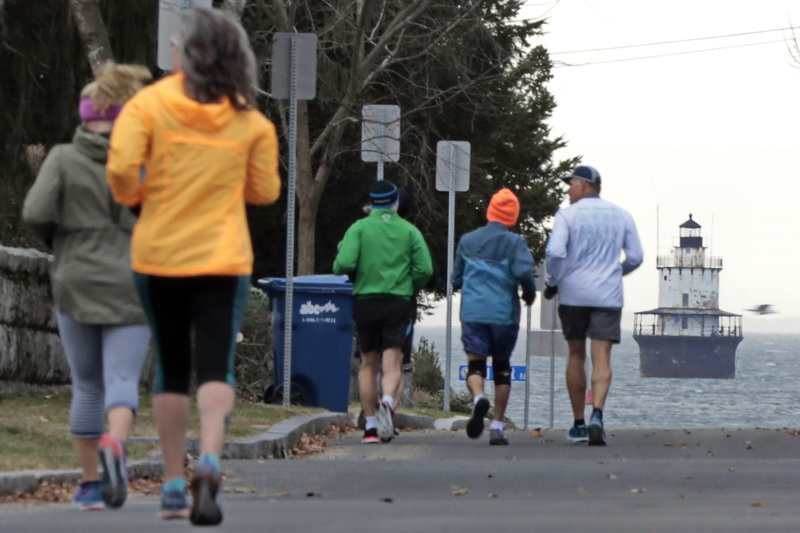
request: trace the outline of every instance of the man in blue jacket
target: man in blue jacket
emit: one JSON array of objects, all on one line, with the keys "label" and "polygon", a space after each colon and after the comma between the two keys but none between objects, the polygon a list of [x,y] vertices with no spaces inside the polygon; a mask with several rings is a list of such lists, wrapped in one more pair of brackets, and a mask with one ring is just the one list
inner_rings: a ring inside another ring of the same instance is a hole
[{"label": "man in blue jacket", "polygon": [[490,408],[490,403],[484,392],[488,356],[492,357],[495,388],[495,409],[490,428],[490,445],[506,445],[510,442],[504,432],[503,420],[510,393],[511,379],[510,358],[518,337],[520,316],[518,286],[522,286],[522,298],[529,307],[535,299],[532,257],[525,241],[522,237],[508,230],[517,223],[520,208],[518,199],[511,190],[503,188],[492,197],[486,216],[488,221],[485,226],[462,236],[458,245],[452,277],[453,288],[462,290],[461,306],[462,340],[468,361],[467,386],[473,397],[473,411],[467,426],[467,435],[474,440],[484,431],[484,419]]},{"label": "man in blue jacket", "polygon": [[[550,300],[558,291],[560,299],[558,310],[564,336],[568,344],[569,353],[566,374],[566,381],[574,416],[574,424],[567,439],[574,442],[587,442],[591,445],[606,445],[606,440],[603,423],[603,411],[612,376],[610,358],[612,345],[620,342],[620,326],[623,301],[622,277],[636,269],[643,262],[643,253],[633,218],[627,211],[600,198],[601,178],[598,170],[589,166],[579,166],[570,175],[561,179],[569,186],[568,193],[571,205],[558,211],[555,216],[553,229],[546,247],[546,288],[543,296]],[[588,429],[584,418],[586,385],[585,362],[587,337],[591,338],[593,408]],[[626,258],[619,262],[622,251]]]}]

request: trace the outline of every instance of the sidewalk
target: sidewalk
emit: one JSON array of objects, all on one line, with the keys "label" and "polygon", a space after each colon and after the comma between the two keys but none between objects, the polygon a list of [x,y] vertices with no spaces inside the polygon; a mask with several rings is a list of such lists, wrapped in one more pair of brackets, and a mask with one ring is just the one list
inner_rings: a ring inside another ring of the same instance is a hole
[{"label": "sidewalk", "polygon": [[[286,458],[289,452],[300,440],[303,434],[316,435],[332,424],[343,422],[355,422],[353,415],[342,413],[317,413],[293,418],[277,423],[264,432],[253,437],[232,440],[225,443],[222,459],[253,459],[270,456],[276,459]],[[0,472],[0,496],[17,492],[32,493],[41,482],[47,482],[53,484],[77,484],[81,478],[81,470],[47,470],[8,472]],[[458,424],[465,424],[466,417],[456,417],[435,423],[431,417],[397,412],[395,421],[398,427],[410,429],[458,429]],[[149,477],[161,477],[163,464],[159,453],[151,458],[128,462],[130,478]],[[198,454],[198,442],[195,440],[187,440],[187,453]],[[157,442],[158,438],[148,437],[132,437],[132,441],[150,441]]]}]

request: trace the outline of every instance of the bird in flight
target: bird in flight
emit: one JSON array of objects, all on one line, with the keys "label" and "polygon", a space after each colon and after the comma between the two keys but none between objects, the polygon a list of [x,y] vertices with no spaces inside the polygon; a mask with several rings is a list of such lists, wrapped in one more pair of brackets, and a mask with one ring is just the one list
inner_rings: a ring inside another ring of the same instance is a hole
[{"label": "bird in flight", "polygon": [[752,312],[759,315],[773,314],[778,312],[773,309],[771,304],[761,304],[746,310],[747,311]]}]

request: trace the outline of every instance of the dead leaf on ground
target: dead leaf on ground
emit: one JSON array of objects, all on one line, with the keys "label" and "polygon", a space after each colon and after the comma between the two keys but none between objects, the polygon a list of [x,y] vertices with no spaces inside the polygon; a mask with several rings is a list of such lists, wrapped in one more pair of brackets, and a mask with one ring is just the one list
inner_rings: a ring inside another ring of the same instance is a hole
[{"label": "dead leaf on ground", "polygon": [[767,503],[758,501],[754,501],[749,504],[753,507],[766,507],[767,505]]},{"label": "dead leaf on ground", "polygon": [[454,488],[452,491],[452,495],[457,496],[466,495],[470,491],[466,488]]}]

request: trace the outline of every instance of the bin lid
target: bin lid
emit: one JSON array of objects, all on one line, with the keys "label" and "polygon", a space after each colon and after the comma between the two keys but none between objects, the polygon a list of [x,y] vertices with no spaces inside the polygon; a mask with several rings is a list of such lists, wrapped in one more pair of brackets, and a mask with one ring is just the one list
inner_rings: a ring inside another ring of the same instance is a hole
[{"label": "bin lid", "polygon": [[[293,288],[295,293],[305,293],[352,294],[353,284],[349,282],[348,276],[344,275],[323,274],[321,275],[298,276],[293,278]],[[259,285],[267,292],[285,292],[286,288],[286,278],[263,278],[258,280]]]}]

